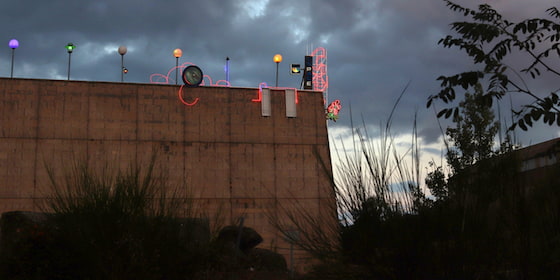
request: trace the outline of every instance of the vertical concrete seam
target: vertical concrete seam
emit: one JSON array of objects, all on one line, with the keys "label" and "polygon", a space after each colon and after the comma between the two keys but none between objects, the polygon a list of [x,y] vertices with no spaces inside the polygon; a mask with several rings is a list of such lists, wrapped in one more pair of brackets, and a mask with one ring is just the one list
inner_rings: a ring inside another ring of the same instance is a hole
[{"label": "vertical concrete seam", "polygon": [[[232,137],[231,120],[228,126],[228,135],[230,143],[226,146],[228,146],[228,157],[227,161],[229,181],[229,185],[230,215],[232,221],[233,221],[234,207],[233,187],[232,172],[232,145],[231,141]],[[229,88],[227,88],[228,92],[227,95],[228,101],[227,112],[227,116],[231,116],[231,112],[232,96],[229,91]]]},{"label": "vertical concrete seam", "polygon": [[[187,132],[187,121],[186,112],[185,108],[182,108],[185,106],[181,106],[180,102],[176,101],[175,103],[177,107],[178,105],[181,113],[183,122],[182,123],[182,141],[179,142],[182,143],[182,148],[183,168],[182,177],[184,181],[185,182],[188,182],[186,164],[187,166],[187,142],[186,144],[187,135],[186,130]],[[190,193],[187,190],[191,187],[186,183],[185,184],[186,192],[186,193]],[[194,191],[191,192],[191,195],[195,194],[194,193]],[[190,197],[193,199],[193,204],[194,202],[194,197]],[[176,87],[180,88],[180,85]],[[178,88],[177,91],[179,90]],[[199,206],[194,206],[197,207]]]},{"label": "vertical concrete seam", "polygon": [[90,128],[91,108],[91,102],[90,95],[91,87],[93,87],[93,84],[91,84],[87,87],[87,91],[85,92],[87,100],[87,106],[86,127],[86,140],[85,138],[86,144],[86,164],[89,164],[90,158],[89,148],[90,144]]},{"label": "vertical concrete seam", "polygon": [[37,190],[37,165],[39,149],[39,135],[40,115],[41,93],[41,87],[37,86],[38,90],[37,91],[37,97],[35,100],[37,101],[36,110],[36,116],[35,139],[35,149],[33,166],[34,172],[33,177],[34,175],[33,182],[33,195],[32,199],[33,203],[32,207],[33,211],[36,211],[37,203],[36,204],[37,200],[36,194]]}]

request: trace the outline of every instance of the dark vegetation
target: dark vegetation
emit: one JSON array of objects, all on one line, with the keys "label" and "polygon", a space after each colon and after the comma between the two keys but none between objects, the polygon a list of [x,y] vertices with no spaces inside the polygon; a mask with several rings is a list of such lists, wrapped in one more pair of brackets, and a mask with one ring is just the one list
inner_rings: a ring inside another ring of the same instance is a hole
[{"label": "dark vegetation", "polygon": [[[161,172],[156,172],[155,158],[144,168],[132,166],[126,171],[117,170],[107,167],[100,173],[86,164],[76,163],[70,171],[60,176],[48,168],[51,181],[51,195],[46,199],[43,213],[4,212],[1,219],[0,268],[0,279],[167,279],[230,279],[235,275],[244,279],[264,274],[267,279],[282,279],[287,277],[286,263],[282,256],[267,250],[254,248],[262,241],[261,235],[248,227],[228,226],[215,233],[211,233],[208,215],[195,208],[185,186],[171,186]],[[250,266],[254,272],[247,275]]]},{"label": "dark vegetation", "polygon": [[[441,81],[441,91],[429,97],[427,107],[434,106],[434,101],[439,100],[447,104],[452,103],[457,97],[457,89],[468,90],[483,82],[487,83],[484,99],[490,106],[494,100],[499,100],[508,95],[518,95],[529,98],[529,102],[513,112],[515,116],[511,128],[518,127],[525,131],[536,122],[541,122],[550,125],[560,125],[560,100],[557,86],[545,90],[542,83],[537,83],[536,89],[530,87],[529,81],[540,78],[547,79],[556,79],[560,77],[560,73],[557,62],[560,57],[560,12],[556,7],[552,7],[547,10],[549,18],[534,18],[516,22],[506,19],[497,11],[487,4],[480,5],[477,10],[463,7],[447,0],[443,0],[453,12],[462,13],[465,17],[469,17],[472,21],[453,22],[450,27],[457,35],[449,35],[438,42],[446,48],[457,48],[467,54],[477,68],[449,76],[441,76],[437,79]],[[448,107],[438,112],[438,117],[449,117],[458,114],[458,107]],[[528,61],[523,65],[518,64],[523,61]]]},{"label": "dark vegetation", "polygon": [[[496,149],[485,140],[495,139],[498,126],[486,102],[480,102],[481,92],[467,95],[459,107],[459,118],[454,118],[455,126],[447,129],[447,165],[443,167],[433,164],[424,184],[435,194],[432,198],[426,197],[420,189],[417,164],[416,147],[412,146],[405,155],[398,154],[390,131],[390,125],[386,126],[379,140],[368,138],[365,128],[354,129],[355,146],[334,160],[340,160],[336,185],[340,223],[336,225],[338,245],[332,246],[320,239],[314,239],[314,245],[300,244],[302,248],[323,248],[311,252],[323,261],[304,279],[556,279],[560,272],[560,181],[557,175],[560,170],[560,163],[539,170],[539,174],[528,175],[520,172],[522,166],[521,155],[507,141]],[[306,218],[301,224],[314,224],[316,228],[322,228],[326,223]],[[404,162],[406,155],[411,155],[412,161]],[[291,214],[294,218],[306,215]],[[299,240],[303,244],[309,240]]]},{"label": "dark vegetation", "polygon": [[[429,97],[427,107],[435,106],[435,101],[442,101],[450,107],[438,111],[436,116],[451,119],[453,125],[443,131],[446,147],[446,165],[440,166],[432,161],[425,184],[434,198],[426,198],[420,187],[416,136],[411,142],[411,149],[404,155],[398,154],[390,130],[390,119],[375,141],[369,137],[365,128],[352,128],[354,146],[332,160],[340,162],[335,182],[337,195],[340,224],[336,226],[339,245],[328,247],[328,243],[313,248],[331,248],[312,252],[324,261],[306,278],[313,279],[557,279],[560,273],[560,181],[557,175],[560,170],[558,163],[523,174],[523,153],[517,150],[511,132],[518,127],[525,131],[537,121],[553,126],[560,125],[560,100],[555,88],[543,95],[541,84],[536,91],[530,88],[524,78],[537,79],[544,75],[558,78],[559,72],[553,69],[560,57],[560,25],[554,21],[560,19],[560,12],[555,8],[547,9],[551,19],[530,19],[515,23],[508,21],[488,5],[480,5],[477,11],[445,1],[450,9],[471,18],[473,22],[457,22],[450,25],[457,35],[439,40],[444,47],[456,47],[466,53],[479,68],[450,76],[440,76],[442,91]],[[520,95],[530,98],[530,102],[518,110],[512,110],[512,122],[508,125],[495,121],[493,105],[507,95]],[[524,54],[531,62],[519,70],[514,65]],[[557,159],[558,147],[539,155]],[[460,89],[466,91],[461,102],[457,93]],[[320,227],[322,223],[310,219],[306,222]],[[493,147],[498,132],[500,147]],[[412,160],[405,164],[404,157],[409,155]],[[500,132],[507,128],[505,138]]]}]

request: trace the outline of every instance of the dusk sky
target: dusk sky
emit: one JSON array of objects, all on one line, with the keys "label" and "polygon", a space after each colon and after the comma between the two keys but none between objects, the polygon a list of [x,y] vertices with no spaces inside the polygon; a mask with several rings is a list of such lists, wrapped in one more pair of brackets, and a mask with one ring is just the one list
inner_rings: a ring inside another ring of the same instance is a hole
[{"label": "dusk sky", "polygon": [[[19,0],[15,1],[3,1],[0,11],[0,43],[0,77],[10,77],[11,50],[8,46],[9,40],[15,38],[21,44],[15,52],[14,78],[66,79],[68,55],[64,47],[69,41],[77,46],[72,55],[71,80],[120,81],[120,56],[116,51],[121,44],[129,48],[124,60],[129,72],[125,77],[126,82],[149,83],[151,74],[158,73],[165,74],[175,66],[174,48],[182,48],[183,54],[179,63],[190,62],[196,64],[215,81],[225,79],[224,66],[226,57],[230,58],[230,82],[233,87],[257,87],[262,82],[274,85],[276,66],[271,59],[275,53],[283,54],[283,61],[280,65],[279,85],[285,87],[299,87],[300,77],[288,75],[290,62],[303,64],[304,56],[317,47],[324,47],[328,52],[329,100],[340,99],[343,106],[339,122],[329,122],[330,134],[336,138],[348,132],[350,104],[355,120],[363,118],[373,131],[386,121],[399,94],[410,83],[394,117],[392,132],[403,137],[411,133],[415,112],[418,117],[418,130],[421,142],[430,157],[438,157],[441,145],[441,133],[433,110],[425,107],[428,96],[439,91],[438,76],[455,74],[463,71],[475,69],[468,57],[457,49],[446,49],[436,43],[439,39],[451,33],[449,24],[464,19],[462,15],[449,10],[441,0],[202,0],[107,0],[85,1],[51,0],[47,1]],[[459,0],[455,2],[473,9],[485,1],[513,20],[547,16],[546,9],[559,3],[552,0],[498,0],[486,1]],[[524,146],[560,136],[558,127],[537,126],[528,132],[518,131],[517,135]],[[504,118],[509,118],[509,100],[501,109]],[[514,107],[522,103],[515,97]]]}]

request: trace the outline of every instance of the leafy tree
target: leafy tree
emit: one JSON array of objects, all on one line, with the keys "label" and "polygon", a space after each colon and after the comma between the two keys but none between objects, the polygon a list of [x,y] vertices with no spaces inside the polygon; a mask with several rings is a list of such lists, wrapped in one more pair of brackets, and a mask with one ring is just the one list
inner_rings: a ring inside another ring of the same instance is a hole
[{"label": "leafy tree", "polygon": [[494,142],[494,138],[499,129],[499,124],[495,119],[494,112],[485,99],[481,85],[477,83],[474,94],[466,93],[464,101],[460,102],[459,107],[459,114],[453,115],[453,121],[457,126],[454,128],[447,128],[446,133],[449,138],[455,146],[448,149],[447,156],[447,160],[451,167],[453,172],[456,173],[480,160],[488,158],[494,154],[492,149]]},{"label": "leafy tree", "polygon": [[[539,18],[527,19],[516,23],[505,18],[488,4],[479,5],[478,10],[466,8],[447,0],[443,0],[452,11],[463,13],[465,17],[470,17],[472,21],[468,22],[455,22],[451,24],[451,29],[456,32],[458,36],[449,35],[438,42],[446,48],[457,47],[473,59],[474,64],[481,65],[482,69],[463,72],[452,76],[440,76],[441,86],[440,92],[429,97],[427,107],[432,106],[434,100],[440,100],[448,104],[456,99],[456,89],[461,87],[465,90],[471,88],[484,81],[488,82],[487,91],[483,96],[490,105],[494,99],[499,99],[510,93],[520,93],[530,97],[533,101],[522,106],[521,110],[513,112],[518,120],[512,125],[511,130],[517,126],[526,131],[536,121],[541,121],[549,125],[555,124],[560,126],[560,99],[555,88],[547,95],[530,89],[525,82],[524,77],[535,79],[541,77],[541,71],[560,77],[560,70],[554,69],[560,56],[560,23],[557,22],[560,17],[560,11],[554,7],[547,9],[550,19]],[[527,57],[530,62],[521,69],[516,69],[507,64],[507,59],[514,55],[517,61],[524,61]],[[458,115],[458,107],[451,107],[441,110],[437,117]]]},{"label": "leafy tree", "polygon": [[[466,168],[481,160],[488,158],[496,153],[493,151],[494,139],[500,127],[499,124],[495,119],[495,115],[483,92],[482,86],[478,84],[474,86],[475,94],[465,93],[465,99],[459,103],[457,113],[452,117],[456,127],[447,127],[446,134],[451,145],[447,145],[448,147],[446,158],[451,170],[451,175],[456,175],[462,172]],[[430,190],[437,200],[443,200],[447,198],[449,194],[449,187],[442,169],[431,162],[430,165],[432,169],[428,174],[425,180],[427,186]]]},{"label": "leafy tree", "polygon": [[441,166],[437,166],[432,160],[429,164],[432,169],[427,175],[425,179],[426,185],[434,197],[439,201],[445,200],[448,196],[448,191],[446,177],[445,173],[443,171]]}]

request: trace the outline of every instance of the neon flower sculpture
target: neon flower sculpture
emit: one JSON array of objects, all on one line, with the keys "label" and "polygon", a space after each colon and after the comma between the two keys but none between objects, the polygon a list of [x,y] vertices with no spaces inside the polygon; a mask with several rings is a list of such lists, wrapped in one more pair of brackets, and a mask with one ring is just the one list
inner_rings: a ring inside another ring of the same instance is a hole
[{"label": "neon flower sculpture", "polygon": [[327,108],[326,118],[335,122],[338,118],[339,112],[341,109],[341,104],[340,100],[336,100],[332,102],[331,103]]}]

